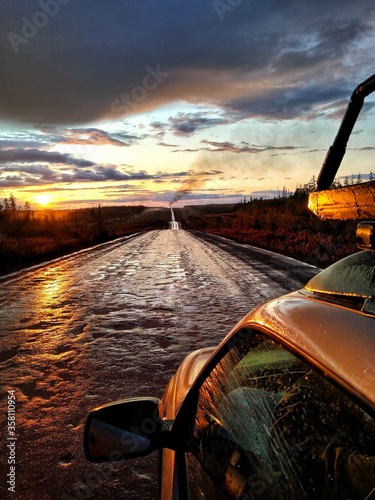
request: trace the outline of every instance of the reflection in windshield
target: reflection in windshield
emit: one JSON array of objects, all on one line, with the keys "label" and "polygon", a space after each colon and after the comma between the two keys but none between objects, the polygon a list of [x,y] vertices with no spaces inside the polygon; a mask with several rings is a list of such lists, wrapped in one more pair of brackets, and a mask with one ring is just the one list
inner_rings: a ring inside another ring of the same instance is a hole
[{"label": "reflection in windshield", "polygon": [[213,371],[201,387],[193,432],[189,444],[190,453],[188,460],[191,486],[195,495],[208,499],[215,498],[250,498],[294,499],[309,498],[366,498],[374,486],[375,468],[375,424],[371,418],[321,376],[296,357],[274,342],[264,339],[254,347],[248,341],[248,353],[240,357],[236,349],[232,349]]}]

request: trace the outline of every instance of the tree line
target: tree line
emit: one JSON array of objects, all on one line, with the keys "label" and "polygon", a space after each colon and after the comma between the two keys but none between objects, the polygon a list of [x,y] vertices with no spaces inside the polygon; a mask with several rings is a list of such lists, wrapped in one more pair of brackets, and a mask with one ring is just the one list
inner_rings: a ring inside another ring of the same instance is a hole
[{"label": "tree line", "polygon": [[315,189],[315,179],[306,185],[297,187],[294,193],[289,192],[272,199],[268,199],[261,197],[250,197],[242,200],[231,209],[220,213],[196,213],[183,221],[183,226],[189,229],[195,229],[227,237],[234,240],[278,252],[321,267],[325,267],[357,250],[355,235],[356,223],[352,221],[322,221],[308,209],[308,193]]},{"label": "tree line", "polygon": [[14,195],[11,194],[0,202],[0,272],[4,272],[31,262],[53,257],[83,248],[90,245],[108,240],[116,235],[107,228],[104,214],[101,205],[84,209],[72,210],[56,210],[48,209],[32,210],[29,203],[19,204]]}]

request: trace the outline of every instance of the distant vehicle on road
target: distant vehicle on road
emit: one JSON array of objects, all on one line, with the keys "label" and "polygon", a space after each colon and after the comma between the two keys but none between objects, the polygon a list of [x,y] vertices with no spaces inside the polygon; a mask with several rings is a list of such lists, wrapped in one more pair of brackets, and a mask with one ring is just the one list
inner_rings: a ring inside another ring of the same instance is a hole
[{"label": "distant vehicle on road", "polygon": [[189,354],[169,383],[162,399],[142,398],[123,400],[93,409],[87,419],[84,436],[84,446],[87,459],[93,462],[114,461],[144,456],[158,449],[160,454],[160,494],[162,499],[303,499],[375,499],[375,223],[367,219],[375,219],[375,181],[329,190],[345,151],[345,147],[365,97],[375,89],[375,75],[355,89],[336,138],[327,155],[317,182],[317,191],[310,195],[309,208],[322,218],[351,219],[359,221],[356,237],[360,251],[338,262],[312,278],[303,289],[262,304],[240,321],[217,348],[200,349]]}]

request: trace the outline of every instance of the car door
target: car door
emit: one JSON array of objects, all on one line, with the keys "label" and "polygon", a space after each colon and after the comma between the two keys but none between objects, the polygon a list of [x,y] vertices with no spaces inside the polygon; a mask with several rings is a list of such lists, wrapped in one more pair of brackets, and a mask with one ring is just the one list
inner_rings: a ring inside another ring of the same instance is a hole
[{"label": "car door", "polygon": [[185,460],[178,459],[180,488],[186,488],[190,499],[246,499],[265,498],[269,499],[334,498],[369,498],[375,486],[375,419],[329,378],[329,374],[324,375],[279,343],[254,329],[243,329],[229,339],[209,364],[183,403],[172,430],[183,442]]}]

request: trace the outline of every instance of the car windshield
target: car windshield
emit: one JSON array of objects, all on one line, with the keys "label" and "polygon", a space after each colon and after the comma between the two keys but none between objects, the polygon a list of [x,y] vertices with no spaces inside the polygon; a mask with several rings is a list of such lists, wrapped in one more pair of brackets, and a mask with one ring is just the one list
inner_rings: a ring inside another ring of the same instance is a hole
[{"label": "car windshield", "polygon": [[260,335],[256,335],[239,348],[233,348],[216,367],[205,381],[200,389],[194,422],[188,444],[188,468],[192,498],[281,498],[365,498],[374,487],[375,467],[375,427],[374,420],[333,385],[303,361],[292,354],[279,344]]}]

